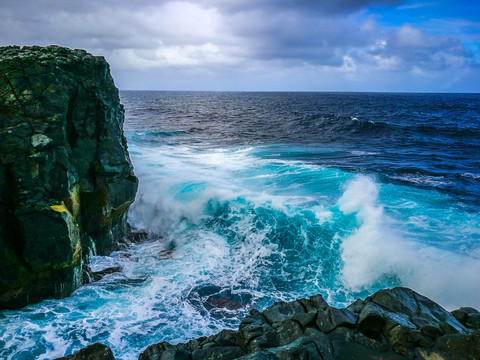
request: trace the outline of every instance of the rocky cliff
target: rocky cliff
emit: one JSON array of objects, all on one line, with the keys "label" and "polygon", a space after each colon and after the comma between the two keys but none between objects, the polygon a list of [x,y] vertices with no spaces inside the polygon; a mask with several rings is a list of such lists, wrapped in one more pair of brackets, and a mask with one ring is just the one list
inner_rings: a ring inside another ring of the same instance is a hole
[{"label": "rocky cliff", "polygon": [[[403,359],[434,360],[464,359],[469,360],[480,360],[480,312],[471,308],[463,308],[449,312],[431,300],[407,288],[398,287],[388,290],[381,290],[363,300],[358,300],[345,308],[330,307],[320,295],[287,303],[282,302],[274,304],[261,313],[255,310],[241,322],[238,331],[225,330],[213,336],[200,338],[176,345],[162,342],[150,346],[139,356],[139,360],[320,360],[399,360]],[[80,360],[84,359],[113,360],[113,355],[109,348],[102,344],[96,343],[85,348],[72,355],[57,360]]]},{"label": "rocky cliff", "polygon": [[124,112],[107,63],[104,58],[91,55],[82,50],[72,50],[56,46],[42,47],[10,47],[0,48],[0,308],[15,308],[49,297],[64,297],[81,284],[85,261],[90,250],[103,255],[119,246],[127,232],[126,213],[135,196],[137,183],[128,154],[123,129]]}]

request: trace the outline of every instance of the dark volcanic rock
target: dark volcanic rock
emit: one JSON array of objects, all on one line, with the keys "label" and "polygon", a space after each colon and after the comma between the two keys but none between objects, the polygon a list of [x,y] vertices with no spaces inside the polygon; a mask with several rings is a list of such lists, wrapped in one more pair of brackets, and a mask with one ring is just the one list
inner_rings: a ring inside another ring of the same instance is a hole
[{"label": "dark volcanic rock", "polygon": [[274,304],[262,313],[254,309],[241,323],[238,332],[224,330],[219,334],[194,340],[184,344],[172,345],[165,342],[149,346],[140,356],[139,360],[172,360],[176,359],[245,360],[340,360],[389,359],[393,360],[410,359],[480,359],[480,332],[473,327],[469,328],[461,323],[475,323],[478,313],[474,308],[461,308],[451,314],[433,301],[407,288],[398,287],[388,290],[381,290],[363,300],[358,300],[343,310],[329,306],[320,295],[287,303],[283,302]]},{"label": "dark volcanic rock", "polygon": [[462,307],[462,308],[452,311],[452,315],[458,320],[465,326],[472,329],[479,329],[480,331],[480,312],[477,310],[470,307]]},{"label": "dark volcanic rock", "polygon": [[54,359],[57,360],[115,360],[115,359],[111,350],[108,346],[100,343],[94,343],[96,344],[89,345],[85,347],[71,355],[65,357]]},{"label": "dark volcanic rock", "polygon": [[122,271],[120,266],[112,266],[99,271],[92,271],[92,277],[94,281],[98,281],[102,279],[104,276]]},{"label": "dark volcanic rock", "polygon": [[137,183],[128,154],[123,129],[124,110],[109,70],[109,66],[103,57],[95,57],[82,50],[72,50],[56,46],[21,48],[12,46],[0,48],[0,308],[16,308],[49,297],[62,297],[67,295],[82,283],[83,262],[92,247],[101,255],[117,248],[128,233],[126,213],[135,196]]}]

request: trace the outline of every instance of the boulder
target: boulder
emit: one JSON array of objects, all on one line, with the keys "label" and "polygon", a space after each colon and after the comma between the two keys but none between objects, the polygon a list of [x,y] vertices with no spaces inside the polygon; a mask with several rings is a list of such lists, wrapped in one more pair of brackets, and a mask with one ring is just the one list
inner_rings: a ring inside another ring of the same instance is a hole
[{"label": "boulder", "polygon": [[94,343],[83,348],[73,354],[68,356],[55,359],[53,360],[115,360],[113,353],[109,347],[101,343]]},{"label": "boulder", "polygon": [[104,255],[120,246],[129,232],[126,213],[135,196],[138,182],[133,172],[123,131],[124,112],[106,60],[102,57],[93,56],[82,50],[72,50],[56,46],[42,47],[24,47],[10,46],[0,48],[0,308],[17,308],[49,297],[60,298],[68,295],[82,283],[88,252]]},{"label": "boulder", "polygon": [[451,312],[454,317],[465,326],[468,328],[480,330],[480,312],[477,310],[473,308],[469,307],[462,307],[462,308],[455,310]]}]

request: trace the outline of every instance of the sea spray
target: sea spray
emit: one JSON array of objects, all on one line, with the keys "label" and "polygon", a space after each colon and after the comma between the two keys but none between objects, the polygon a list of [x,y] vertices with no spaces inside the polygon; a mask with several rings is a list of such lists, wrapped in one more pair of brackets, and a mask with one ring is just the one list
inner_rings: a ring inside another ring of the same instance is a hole
[{"label": "sea spray", "polygon": [[[447,307],[458,306],[459,299],[465,302],[474,303],[480,294],[480,283],[475,275],[480,271],[477,253],[462,256],[451,249],[442,250],[437,247],[419,241],[415,233],[401,233],[402,226],[396,229],[393,220],[388,217],[379,201],[379,185],[369,177],[357,176],[347,184],[345,191],[338,201],[339,210],[346,214],[355,214],[357,224],[355,230],[342,240],[341,253],[343,264],[341,273],[343,281],[347,288],[356,291],[367,288],[376,282],[398,284],[421,290],[427,296],[438,299]],[[435,234],[440,243],[442,228],[437,228],[438,234]],[[397,196],[404,199],[405,194],[398,192]],[[407,201],[413,206],[415,200],[411,199]]]}]

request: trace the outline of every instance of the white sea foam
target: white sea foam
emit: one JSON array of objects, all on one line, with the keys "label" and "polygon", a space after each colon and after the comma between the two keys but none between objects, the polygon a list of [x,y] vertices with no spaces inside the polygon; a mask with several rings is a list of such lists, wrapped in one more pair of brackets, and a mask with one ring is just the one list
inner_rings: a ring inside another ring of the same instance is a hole
[{"label": "white sea foam", "polygon": [[351,150],[351,154],[357,156],[376,155],[378,153],[374,152],[370,152],[358,150],[353,150],[352,152]]},{"label": "white sea foam", "polygon": [[[130,250],[92,259],[98,268],[118,263],[122,271],[77,290],[72,297],[58,301],[48,300],[41,307],[33,304],[31,313],[18,313],[0,321],[0,335],[12,352],[5,356],[8,360],[23,349],[29,353],[35,348],[37,358],[46,359],[70,353],[93,341],[102,341],[112,347],[116,357],[126,360],[134,359],[147,344],[166,340],[174,343],[218,332],[221,328],[235,327],[251,307],[262,308],[278,300],[289,300],[322,292],[333,305],[350,303],[359,291],[401,282],[447,305],[479,305],[478,263],[474,256],[461,256],[473,251],[471,247],[455,254],[435,245],[434,239],[429,243],[419,241],[390,217],[392,212],[407,212],[406,218],[417,228],[437,226],[432,220],[437,213],[419,213],[417,198],[407,198],[386,203],[379,194],[382,188],[371,178],[302,162],[257,158],[251,148],[202,150],[185,147],[142,147],[131,144],[132,155],[140,183],[137,199],[129,215],[132,225],[153,235],[150,241],[133,245]],[[239,310],[206,309],[204,302],[209,295],[198,295],[210,287],[221,289],[237,300],[244,296]],[[474,239],[477,218],[465,218],[465,229]],[[391,185],[395,196],[403,196],[401,187]],[[385,275],[393,276],[393,281],[384,282]],[[423,202],[428,203],[430,194],[426,194]],[[424,215],[426,220],[412,222]],[[2,324],[8,325],[2,334]]]},{"label": "white sea foam", "polygon": [[443,186],[451,184],[451,182],[447,180],[442,176],[430,176],[419,174],[406,174],[401,176],[392,176],[393,179],[404,181],[415,184],[432,186],[436,187],[437,186]]},{"label": "white sea foam", "polygon": [[[218,149],[206,152],[192,150],[188,148],[178,149],[142,149],[134,148],[137,174],[141,180],[136,200],[129,215],[130,223],[135,227],[165,236],[175,227],[182,226],[181,222],[197,223],[205,217],[204,209],[207,203],[213,200],[219,203],[233,200],[240,196],[247,201],[269,206],[280,211],[289,212],[288,204],[295,205],[316,200],[310,195],[297,195],[295,189],[302,185],[294,181],[285,182],[278,189],[278,178],[287,179],[293,175],[312,170],[318,171],[318,167],[302,164],[294,166],[289,162],[274,160],[263,160],[252,156],[250,148],[235,150]],[[272,174],[271,169],[263,169],[264,165],[279,171]],[[173,156],[168,150],[175,151]]]},{"label": "white sea foam", "polygon": [[341,254],[343,262],[342,277],[347,287],[355,291],[370,286],[386,275],[398,277],[403,285],[414,289],[450,308],[468,305],[479,307],[480,291],[480,261],[476,257],[462,256],[451,251],[423,244],[402,235],[391,226],[391,221],[386,215],[378,199],[378,185],[370,177],[358,176],[348,184],[344,193],[338,202],[339,209],[345,214],[354,214],[358,225],[357,229],[343,239],[341,247]]},{"label": "white sea foam", "polygon": [[470,178],[476,180],[480,180],[480,174],[468,173],[462,173],[461,176],[468,178]]}]

